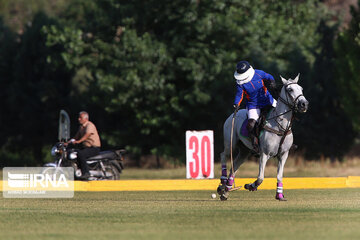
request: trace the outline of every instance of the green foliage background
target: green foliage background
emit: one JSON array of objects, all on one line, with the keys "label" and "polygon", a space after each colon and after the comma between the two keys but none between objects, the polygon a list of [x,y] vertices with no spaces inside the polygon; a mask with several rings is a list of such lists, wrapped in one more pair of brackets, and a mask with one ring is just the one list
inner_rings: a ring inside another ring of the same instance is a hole
[{"label": "green foliage background", "polygon": [[300,82],[310,103],[310,109],[295,125],[295,139],[307,159],[315,159],[321,156],[341,159],[352,144],[360,129],[359,110],[360,12],[354,8],[352,21],[348,28],[340,28],[340,22],[334,21],[334,14],[321,3],[313,0],[299,1],[282,0],[276,1],[224,0],[191,1],[175,0],[123,1],[119,0],[23,1],[0,0],[0,77],[1,85],[0,128],[1,140],[0,165],[39,165],[44,161],[47,148],[56,141],[58,113],[60,109],[68,110],[72,119],[72,130],[75,131],[77,113],[81,110],[88,110],[92,121],[97,125],[105,148],[125,147],[134,155],[152,154],[177,159],[184,159],[184,135],[186,130],[214,129],[216,153],[222,150],[222,123],[232,111],[232,103],[235,91],[235,83],[232,76],[237,61],[246,59],[256,68],[269,72],[278,80],[280,75],[289,78],[301,73]]}]

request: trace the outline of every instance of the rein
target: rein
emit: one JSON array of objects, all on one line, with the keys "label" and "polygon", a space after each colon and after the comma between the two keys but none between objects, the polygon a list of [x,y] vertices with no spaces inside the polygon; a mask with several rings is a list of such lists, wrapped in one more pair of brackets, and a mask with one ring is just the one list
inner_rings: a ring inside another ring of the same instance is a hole
[{"label": "rein", "polygon": [[[284,115],[292,111],[296,111],[297,108],[296,105],[297,100],[302,96],[305,96],[302,94],[298,95],[295,99],[287,92],[285,87],[286,96],[286,100],[284,99],[280,96],[279,95],[278,99],[291,109],[281,114],[275,116],[271,118],[265,119],[267,120],[271,120],[283,115]],[[288,96],[290,97],[293,103],[294,104],[289,104],[289,101]],[[286,87],[290,85],[295,84],[297,83],[290,83],[286,85],[284,86]]]},{"label": "rein", "polygon": [[[285,85],[286,99],[286,100],[279,96],[278,99],[291,109],[281,114],[279,114],[273,117],[265,119],[268,121],[269,120],[275,119],[281,116],[293,111],[295,112],[297,108],[296,105],[298,99],[302,96],[304,96],[303,94],[299,94],[295,99],[286,91],[286,87],[292,84],[297,84],[296,83],[292,83]],[[290,104],[289,101],[288,96],[290,97],[293,103],[294,104]],[[276,121],[278,124],[281,129],[282,127],[282,126]],[[293,117],[292,118],[293,120]],[[291,121],[292,123],[292,120]]]}]

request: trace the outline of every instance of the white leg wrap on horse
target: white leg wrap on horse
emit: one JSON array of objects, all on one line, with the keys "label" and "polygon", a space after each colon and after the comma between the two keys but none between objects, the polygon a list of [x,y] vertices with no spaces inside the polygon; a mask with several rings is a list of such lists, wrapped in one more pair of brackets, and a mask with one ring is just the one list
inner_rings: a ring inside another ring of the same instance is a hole
[{"label": "white leg wrap on horse", "polygon": [[233,173],[228,179],[226,185],[226,186],[229,191],[232,187],[234,183],[234,178]]},{"label": "white leg wrap on horse", "polygon": [[227,170],[226,165],[222,165],[222,174],[220,180],[221,180],[221,184],[226,184],[227,182]]},{"label": "white leg wrap on horse", "polygon": [[279,193],[283,193],[283,186],[282,182],[278,182],[277,184],[277,188],[276,192]]}]

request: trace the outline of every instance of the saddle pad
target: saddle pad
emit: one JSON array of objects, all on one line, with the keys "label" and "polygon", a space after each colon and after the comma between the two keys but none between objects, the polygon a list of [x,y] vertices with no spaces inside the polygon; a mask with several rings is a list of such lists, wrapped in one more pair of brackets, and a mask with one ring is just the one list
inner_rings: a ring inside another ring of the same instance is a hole
[{"label": "saddle pad", "polygon": [[240,134],[245,137],[249,137],[249,133],[247,129],[248,118],[246,118],[242,125],[240,130]]}]

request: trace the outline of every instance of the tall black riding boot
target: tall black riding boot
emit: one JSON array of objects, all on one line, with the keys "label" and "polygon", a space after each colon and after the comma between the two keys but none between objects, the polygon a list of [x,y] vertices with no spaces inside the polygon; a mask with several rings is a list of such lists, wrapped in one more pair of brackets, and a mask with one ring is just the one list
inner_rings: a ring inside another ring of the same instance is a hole
[{"label": "tall black riding boot", "polygon": [[247,124],[247,128],[249,135],[251,141],[253,146],[254,152],[258,153],[259,151],[258,139],[257,138],[255,132],[255,128],[256,120],[254,119],[249,119]]}]

